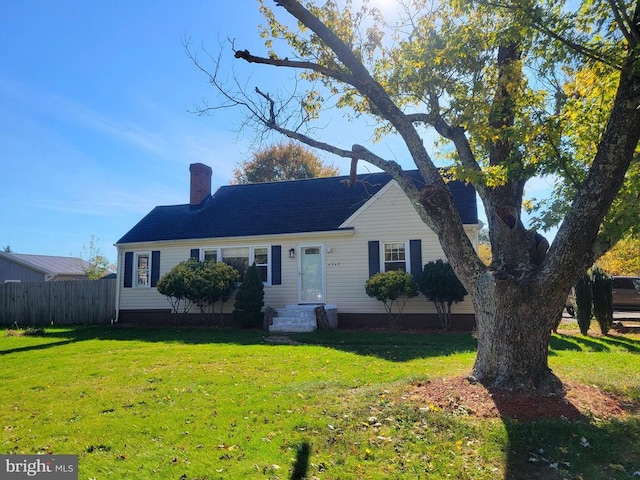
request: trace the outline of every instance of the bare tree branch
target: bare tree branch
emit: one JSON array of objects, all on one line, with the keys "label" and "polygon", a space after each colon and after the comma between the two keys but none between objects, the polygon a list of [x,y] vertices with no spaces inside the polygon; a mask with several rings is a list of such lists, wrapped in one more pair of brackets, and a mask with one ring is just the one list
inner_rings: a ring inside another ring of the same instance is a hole
[{"label": "bare tree branch", "polygon": [[313,62],[303,61],[294,61],[287,59],[279,59],[254,56],[247,50],[237,50],[234,54],[235,58],[242,59],[250,63],[269,65],[279,67],[286,67],[298,69],[311,70],[344,83],[355,86],[355,81],[353,77],[337,70],[333,70]]}]

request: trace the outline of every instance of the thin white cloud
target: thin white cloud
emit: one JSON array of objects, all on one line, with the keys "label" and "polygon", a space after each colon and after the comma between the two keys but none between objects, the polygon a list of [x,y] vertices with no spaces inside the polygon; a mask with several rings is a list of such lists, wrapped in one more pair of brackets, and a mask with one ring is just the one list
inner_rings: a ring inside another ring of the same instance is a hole
[{"label": "thin white cloud", "polygon": [[79,127],[93,130],[98,133],[148,152],[161,155],[164,150],[164,140],[162,136],[130,122],[121,122],[108,117],[85,105],[68,98],[52,93],[37,89],[0,77],[0,98],[5,96],[5,103],[11,103],[16,102],[23,109],[37,111],[38,115],[42,115],[74,124]]}]

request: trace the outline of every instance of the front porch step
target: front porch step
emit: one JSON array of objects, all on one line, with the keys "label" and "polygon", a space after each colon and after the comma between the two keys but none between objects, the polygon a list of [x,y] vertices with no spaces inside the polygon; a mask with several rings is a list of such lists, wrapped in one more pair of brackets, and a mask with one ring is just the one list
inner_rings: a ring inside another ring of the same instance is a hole
[{"label": "front porch step", "polygon": [[317,329],[317,324],[315,314],[313,307],[292,305],[288,305],[283,308],[276,309],[276,314],[273,318],[273,324],[269,326],[269,332],[310,332]]},{"label": "front porch step", "polygon": [[[318,328],[315,309],[319,305],[286,305],[285,307],[276,309],[274,315],[268,328],[269,332],[284,333],[312,332]],[[326,311],[330,327],[337,328],[337,306],[334,304],[324,306]]]},{"label": "front porch step", "polygon": [[286,333],[311,332],[317,329],[315,318],[311,322],[308,318],[294,317],[273,317],[273,324],[269,326],[269,332]]}]

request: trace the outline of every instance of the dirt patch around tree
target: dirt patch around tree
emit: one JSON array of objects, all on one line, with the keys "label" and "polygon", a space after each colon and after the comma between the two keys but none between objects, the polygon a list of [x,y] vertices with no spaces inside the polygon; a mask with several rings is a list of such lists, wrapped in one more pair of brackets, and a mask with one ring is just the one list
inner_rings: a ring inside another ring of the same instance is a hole
[{"label": "dirt patch around tree", "polygon": [[473,383],[463,377],[455,377],[424,382],[414,383],[404,399],[417,403],[422,408],[481,418],[507,418],[525,421],[548,419],[567,419],[571,420],[586,417],[604,419],[618,417],[640,411],[640,406],[592,386],[576,383],[565,383],[566,396],[537,396],[524,393],[501,391],[492,391],[478,383]]}]

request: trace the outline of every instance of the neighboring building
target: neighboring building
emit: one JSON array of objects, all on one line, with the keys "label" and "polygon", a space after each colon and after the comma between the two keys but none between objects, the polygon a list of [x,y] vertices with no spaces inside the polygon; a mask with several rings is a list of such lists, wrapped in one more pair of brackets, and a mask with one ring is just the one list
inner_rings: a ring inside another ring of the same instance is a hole
[{"label": "neighboring building", "polygon": [[[420,271],[425,262],[445,257],[436,236],[422,221],[395,181],[386,173],[359,174],[353,187],[348,187],[348,176],[267,183],[223,186],[211,195],[211,168],[202,164],[194,164],[190,166],[191,178],[190,204],[156,207],[117,242],[119,286],[117,306],[119,322],[152,323],[168,323],[171,317],[168,300],[154,289],[159,278],[181,261],[191,258],[223,261],[243,272],[255,261],[262,274],[265,287],[265,305],[275,308],[291,305],[307,305],[330,304],[337,309],[340,327],[372,327],[388,325],[388,319],[382,303],[366,295],[364,285],[371,274],[391,269],[402,269],[412,273]],[[468,234],[476,248],[479,229],[475,189],[459,182],[449,182],[449,186]],[[407,304],[401,322],[403,326],[438,326],[435,307],[423,297],[416,297]],[[470,328],[474,321],[472,302],[466,299],[454,307],[454,327]],[[224,315],[230,315],[234,304],[232,299],[224,305]],[[419,172],[410,172],[418,186],[422,182]]]},{"label": "neighboring building", "polygon": [[86,271],[91,264],[81,258],[54,256],[21,254],[0,252],[0,283],[15,282],[28,282],[51,281],[76,280],[87,279]]}]

